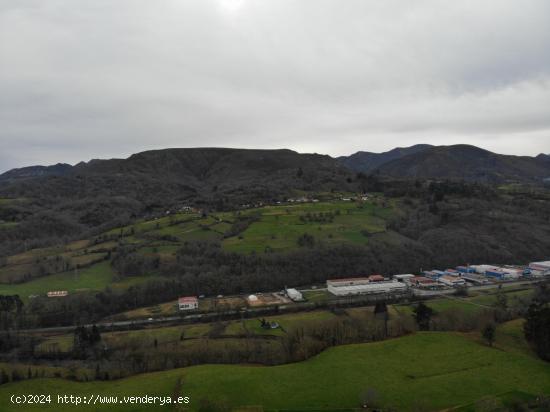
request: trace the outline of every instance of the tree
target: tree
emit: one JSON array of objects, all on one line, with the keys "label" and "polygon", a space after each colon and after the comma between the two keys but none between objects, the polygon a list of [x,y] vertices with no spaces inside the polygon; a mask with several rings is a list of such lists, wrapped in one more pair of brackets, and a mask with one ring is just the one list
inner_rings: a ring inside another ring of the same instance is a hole
[{"label": "tree", "polygon": [[312,248],[315,244],[315,238],[311,235],[307,233],[304,233],[303,235],[298,238],[297,242],[300,247],[307,247]]},{"label": "tree", "polygon": [[89,338],[91,344],[95,344],[101,341],[101,335],[96,325],[94,324],[92,327],[91,332]]},{"label": "tree", "polygon": [[422,302],[420,302],[413,311],[413,315],[420,330],[430,330],[430,325],[431,319],[434,313],[433,309],[429,307]]},{"label": "tree", "polygon": [[490,323],[490,324],[486,325],[483,330],[482,333],[483,338],[485,339],[488,344],[488,345],[492,347],[495,339],[496,332],[496,328],[494,324]]},{"label": "tree", "polygon": [[539,357],[550,362],[550,307],[546,304],[532,303],[529,308],[526,317],[526,321],[524,325],[524,333],[527,340],[534,348]]},{"label": "tree", "polygon": [[502,289],[498,289],[498,291],[496,295],[496,307],[502,310],[506,311],[508,308],[508,297],[500,290]]},{"label": "tree", "polygon": [[376,318],[384,321],[384,336],[387,337],[388,333],[388,326],[389,314],[387,308],[387,306],[385,302],[377,302],[375,306],[374,313]]}]

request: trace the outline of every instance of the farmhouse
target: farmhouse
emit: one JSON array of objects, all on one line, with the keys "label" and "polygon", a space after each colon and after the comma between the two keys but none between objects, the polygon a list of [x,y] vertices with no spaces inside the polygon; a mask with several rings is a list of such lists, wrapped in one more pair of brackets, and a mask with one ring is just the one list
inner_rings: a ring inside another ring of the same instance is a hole
[{"label": "farmhouse", "polygon": [[178,300],[178,304],[179,310],[193,310],[198,309],[198,298],[195,296],[189,296],[187,297],[180,297]]}]

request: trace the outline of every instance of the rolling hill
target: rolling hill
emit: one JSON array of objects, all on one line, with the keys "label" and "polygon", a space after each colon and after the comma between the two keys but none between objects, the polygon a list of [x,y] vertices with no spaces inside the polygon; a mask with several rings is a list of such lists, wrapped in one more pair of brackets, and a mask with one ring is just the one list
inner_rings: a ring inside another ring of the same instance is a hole
[{"label": "rolling hill", "polygon": [[[9,405],[11,396],[31,393],[52,394],[52,398],[57,399],[57,394],[72,394],[83,397],[95,394],[118,397],[116,404],[78,405],[82,411],[150,411],[151,405],[124,405],[123,396],[171,396],[181,385],[181,396],[190,396],[189,410],[199,410],[206,399],[226,405],[228,410],[311,411],[355,410],[368,390],[377,394],[381,404],[403,411],[442,410],[456,406],[472,404],[484,397],[501,397],[521,392],[529,398],[548,392],[550,371],[548,365],[541,361],[515,352],[507,347],[501,350],[482,345],[463,335],[452,333],[418,333],[413,335],[381,342],[350,345],[332,348],[307,361],[270,367],[252,365],[204,365],[140,375],[112,382],[77,382],[59,379],[36,379],[4,384],[0,389],[1,405]],[[40,411],[44,410],[75,411],[74,405],[53,403],[42,405],[25,405],[25,411]],[[156,405],[155,410],[174,410],[174,405]]]},{"label": "rolling hill", "polygon": [[235,209],[243,204],[283,198],[297,192],[342,190],[351,189],[352,173],[327,155],[302,154],[289,150],[257,150],[209,148],[155,150],[136,154],[126,159],[94,160],[73,166],[31,167],[10,171],[0,176],[0,199],[6,200],[0,209],[0,223],[4,222],[0,235],[4,247],[16,252],[16,245],[20,250],[23,240],[32,239],[31,248],[47,245],[63,237],[77,238],[123,224],[136,217],[162,213],[187,205],[219,210]]},{"label": "rolling hill", "polygon": [[474,146],[466,145],[455,145],[433,147],[392,160],[379,166],[375,171],[379,174],[399,178],[410,178],[431,179],[429,178],[475,181],[489,183],[499,183],[512,181],[517,182],[539,182],[550,176],[550,163],[539,157],[503,155],[494,153]]},{"label": "rolling hill", "polygon": [[59,163],[51,166],[31,166],[12,169],[0,175],[0,182],[11,182],[22,179],[50,176],[61,176],[69,173],[72,169],[71,165],[63,163]]},{"label": "rolling hill", "polygon": [[378,153],[364,151],[360,151],[348,156],[343,156],[336,159],[350,169],[355,171],[368,173],[373,171],[384,164],[411,154],[419,153],[434,146],[426,144],[418,144],[416,145],[404,148],[396,148],[386,152]]}]

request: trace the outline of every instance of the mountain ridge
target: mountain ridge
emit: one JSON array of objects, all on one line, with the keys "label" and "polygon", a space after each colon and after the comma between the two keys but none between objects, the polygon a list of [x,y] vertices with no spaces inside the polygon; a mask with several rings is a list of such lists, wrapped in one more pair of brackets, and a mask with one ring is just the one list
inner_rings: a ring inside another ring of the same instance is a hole
[{"label": "mountain ridge", "polygon": [[390,161],[377,168],[375,172],[382,175],[399,178],[444,179],[474,181],[489,183],[499,183],[511,181],[526,182],[541,182],[550,175],[550,163],[538,157],[506,155],[498,154],[475,146],[462,144],[464,145],[437,146]]},{"label": "mountain ridge", "polygon": [[348,156],[341,156],[337,158],[338,161],[347,167],[355,171],[367,173],[376,169],[385,163],[402,157],[429,149],[434,146],[427,144],[417,144],[409,147],[397,147],[388,151],[379,153],[363,151],[360,151]]}]

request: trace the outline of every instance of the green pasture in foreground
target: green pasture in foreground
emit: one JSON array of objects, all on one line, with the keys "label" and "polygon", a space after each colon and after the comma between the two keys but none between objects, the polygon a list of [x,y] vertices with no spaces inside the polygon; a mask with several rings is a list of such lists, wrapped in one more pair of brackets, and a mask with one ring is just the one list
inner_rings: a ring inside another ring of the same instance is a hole
[{"label": "green pasture in foreground", "polygon": [[[316,240],[328,243],[335,243],[348,242],[362,244],[367,243],[369,234],[383,232],[387,229],[385,221],[391,214],[393,210],[389,207],[384,208],[371,202],[340,202],[330,202],[310,203],[265,207],[246,212],[260,214],[260,219],[252,224],[239,236],[228,238],[223,241],[223,247],[227,250],[238,252],[262,252],[268,248],[274,250],[289,250],[297,247],[298,238],[306,233],[314,236]],[[321,213],[325,214],[330,213],[334,214],[333,219],[323,222],[318,220]],[[301,216],[305,218],[308,214],[313,218],[309,220],[301,220]]]},{"label": "green pasture in foreground", "polygon": [[[172,395],[179,376],[183,378],[182,393],[191,397],[191,410],[196,410],[201,399],[219,400],[223,399],[233,407],[248,405],[263,405],[266,410],[301,410],[312,408],[319,410],[357,407],[361,394],[371,388],[378,392],[383,402],[392,405],[401,411],[418,411],[420,399],[423,407],[436,410],[458,405],[466,405],[484,397],[517,391],[533,395],[550,392],[550,365],[525,354],[501,348],[490,348],[460,334],[428,332],[376,343],[343,346],[330,349],[308,361],[272,367],[224,365],[205,365],[137,376],[113,382],[99,382],[79,383],[57,379],[40,379],[0,385],[0,411],[76,410],[74,407],[55,405],[50,407],[36,406],[17,407],[10,405],[8,399],[11,394],[39,393],[87,395],[91,394],[112,395]],[[88,407],[80,405],[79,411],[149,411],[153,407],[116,405]],[[159,411],[175,409],[155,407]]]}]

